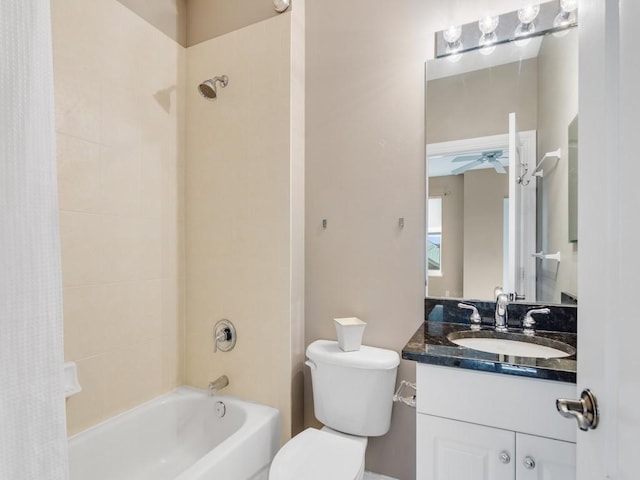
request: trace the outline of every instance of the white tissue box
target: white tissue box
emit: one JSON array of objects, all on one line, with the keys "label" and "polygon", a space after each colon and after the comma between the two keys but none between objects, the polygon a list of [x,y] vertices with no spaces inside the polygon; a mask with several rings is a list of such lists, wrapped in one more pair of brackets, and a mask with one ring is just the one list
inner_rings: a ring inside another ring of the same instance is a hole
[{"label": "white tissue box", "polygon": [[362,342],[363,333],[367,323],[355,317],[348,317],[346,318],[335,318],[334,320],[339,347],[346,352],[359,350]]}]

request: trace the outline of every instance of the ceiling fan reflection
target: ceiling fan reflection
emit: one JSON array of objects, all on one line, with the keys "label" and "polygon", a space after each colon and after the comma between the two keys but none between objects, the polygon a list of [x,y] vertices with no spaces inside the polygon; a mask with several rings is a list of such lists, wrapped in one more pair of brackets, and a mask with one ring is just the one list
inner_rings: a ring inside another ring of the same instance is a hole
[{"label": "ceiling fan reflection", "polygon": [[487,151],[480,154],[460,156],[455,158],[452,162],[470,162],[455,169],[451,173],[455,175],[461,174],[480,165],[487,163],[493,167],[497,173],[505,174],[506,170],[502,164],[498,159],[503,156],[503,150],[496,150],[494,151]]}]

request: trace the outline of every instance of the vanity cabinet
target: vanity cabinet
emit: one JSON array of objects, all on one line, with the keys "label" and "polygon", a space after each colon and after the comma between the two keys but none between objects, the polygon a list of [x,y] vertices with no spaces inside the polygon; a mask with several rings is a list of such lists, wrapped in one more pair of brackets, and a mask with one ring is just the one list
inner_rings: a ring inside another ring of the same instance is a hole
[{"label": "vanity cabinet", "polygon": [[417,418],[418,443],[417,480],[575,480],[575,443],[568,442],[530,435],[423,414],[419,414]]},{"label": "vanity cabinet", "polygon": [[515,479],[520,480],[576,480],[576,443],[568,442],[541,437],[516,433],[516,459],[515,466],[516,472]]},{"label": "vanity cabinet", "polygon": [[417,364],[417,480],[575,480],[575,424],[566,421],[555,411],[555,398],[575,396],[575,384],[526,378],[430,365]]},{"label": "vanity cabinet", "polygon": [[510,457],[505,464],[504,455],[511,456],[515,450],[515,440],[513,432],[424,414],[417,414],[417,480],[514,480],[514,469]]}]

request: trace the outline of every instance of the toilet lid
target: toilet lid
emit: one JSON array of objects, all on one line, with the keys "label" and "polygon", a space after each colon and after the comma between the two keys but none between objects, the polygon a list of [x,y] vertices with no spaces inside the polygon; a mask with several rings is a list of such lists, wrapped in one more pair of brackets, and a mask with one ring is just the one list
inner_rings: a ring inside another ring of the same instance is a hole
[{"label": "toilet lid", "polygon": [[329,480],[354,480],[360,472],[363,464],[365,447],[363,443],[330,433],[311,428],[309,428],[293,438],[280,449],[273,461],[270,471],[269,480]]}]

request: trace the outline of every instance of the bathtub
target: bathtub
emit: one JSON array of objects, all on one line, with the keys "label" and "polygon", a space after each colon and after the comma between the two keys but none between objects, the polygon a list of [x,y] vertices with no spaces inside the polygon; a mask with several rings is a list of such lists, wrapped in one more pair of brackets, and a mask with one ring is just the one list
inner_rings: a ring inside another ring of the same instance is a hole
[{"label": "bathtub", "polygon": [[280,416],[276,409],[223,395],[209,396],[204,391],[187,387],[180,387],[173,391],[69,438],[71,480],[258,480],[267,479],[269,466],[280,445]]}]

